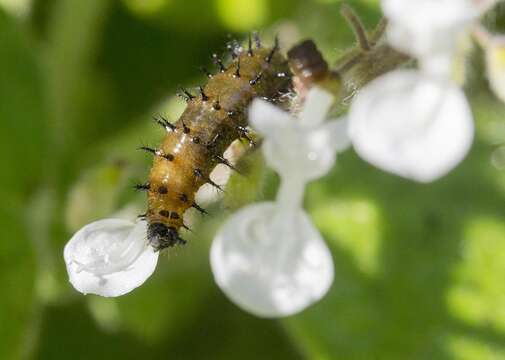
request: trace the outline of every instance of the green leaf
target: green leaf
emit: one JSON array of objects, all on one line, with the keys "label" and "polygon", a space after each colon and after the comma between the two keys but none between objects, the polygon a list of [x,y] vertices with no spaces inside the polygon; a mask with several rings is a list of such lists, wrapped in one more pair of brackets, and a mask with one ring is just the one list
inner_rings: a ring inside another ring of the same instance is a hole
[{"label": "green leaf", "polygon": [[40,69],[35,59],[35,54],[24,28],[9,19],[0,11],[0,67],[2,74],[0,81],[0,160],[4,170],[0,179],[1,190],[14,189],[10,192],[27,194],[33,191],[40,180],[42,171],[40,159],[47,156],[44,127],[47,120],[44,105]]},{"label": "green leaf", "polygon": [[22,25],[8,18],[0,10],[0,67],[2,74],[0,78],[0,163],[3,167],[0,183],[0,196],[2,200],[0,207],[0,271],[0,282],[2,286],[2,295],[0,301],[0,359],[16,359],[29,354],[29,349],[27,341],[32,322],[32,316],[37,316],[37,308],[34,302],[35,256],[29,232],[33,221],[29,214],[28,196],[38,190],[42,169],[39,159],[46,155],[43,125],[46,119],[42,101],[43,95],[41,88],[39,68],[29,39]]}]

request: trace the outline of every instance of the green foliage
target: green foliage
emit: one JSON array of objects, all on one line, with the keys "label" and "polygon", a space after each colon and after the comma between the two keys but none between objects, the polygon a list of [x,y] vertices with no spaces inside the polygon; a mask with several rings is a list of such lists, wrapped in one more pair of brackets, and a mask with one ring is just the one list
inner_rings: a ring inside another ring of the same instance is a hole
[{"label": "green foliage", "polygon": [[[415,184],[384,173],[364,163],[351,151],[342,155],[331,175],[310,185],[306,200],[307,209],[333,251],[336,279],[328,296],[301,314],[282,320],[261,320],[244,313],[226,299],[213,282],[207,257],[212,236],[231,210],[256,199],[273,199],[277,181],[256,152],[243,160],[248,177],[234,176],[224,202],[213,208],[211,217],[195,219],[188,246],[161,257],[156,274],[143,286],[122,298],[112,299],[78,295],[68,283],[62,256],[63,247],[75,229],[85,223],[119,211],[142,212],[145,199],[130,191],[131,185],[145,178],[151,160],[134,149],[141,145],[157,143],[163,133],[148,121],[158,111],[175,118],[183,105],[172,97],[178,85],[191,86],[205,80],[197,66],[210,64],[210,53],[223,51],[228,32],[246,31],[257,26],[268,36],[281,30],[290,35],[285,41],[306,37],[314,38],[327,58],[333,60],[352,43],[352,34],[338,14],[339,0],[269,0],[243,1],[107,0],[34,0],[29,16],[3,10],[0,0],[0,164],[4,165],[0,180],[0,282],[3,286],[0,301],[0,359],[141,359],[298,359],[505,359],[505,174],[496,163],[505,134],[504,107],[493,100],[477,80],[470,90],[479,133],[473,150],[465,162],[447,177],[431,185]],[[367,25],[373,27],[379,18],[378,1],[366,0],[355,2]],[[245,11],[252,15],[246,22],[237,17]]]},{"label": "green foliage", "polygon": [[0,10],[0,68],[3,69],[0,84],[0,161],[4,169],[0,178],[0,191],[2,202],[0,209],[0,281],[3,285],[3,293],[0,303],[0,358],[11,359],[18,358],[25,354],[25,341],[31,330],[31,321],[35,311],[34,295],[35,263],[34,245],[29,238],[29,229],[30,218],[28,212],[29,195],[34,193],[40,181],[42,169],[39,158],[45,155],[45,140],[43,124],[45,120],[39,69],[32,46],[26,34],[18,31],[16,23]]}]

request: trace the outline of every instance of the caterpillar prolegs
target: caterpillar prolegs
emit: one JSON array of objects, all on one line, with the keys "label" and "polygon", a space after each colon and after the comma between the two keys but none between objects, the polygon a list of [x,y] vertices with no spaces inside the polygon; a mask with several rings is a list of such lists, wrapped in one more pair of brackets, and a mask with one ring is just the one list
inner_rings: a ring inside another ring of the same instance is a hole
[{"label": "caterpillar prolegs", "polygon": [[185,243],[179,235],[180,229],[185,227],[183,220],[184,213],[192,207],[205,214],[205,210],[195,202],[195,193],[205,182],[220,188],[210,180],[209,175],[216,165],[222,163],[231,166],[223,156],[224,152],[236,138],[245,138],[249,140],[247,133],[247,107],[254,98],[259,97],[274,100],[291,89],[291,74],[287,60],[279,51],[277,41],[272,48],[262,47],[258,40],[254,50],[249,39],[249,49],[238,48],[231,63],[227,67],[214,55],[214,59],[220,70],[216,75],[208,74],[209,80],[205,87],[200,87],[200,93],[196,95],[183,91],[188,103],[186,108],[178,120],[173,125],[161,117],[156,121],[166,129],[166,134],[158,149],[144,148],[155,156],[148,183],[139,187],[148,191],[148,209],[144,216],[148,223],[147,239],[155,251]]}]

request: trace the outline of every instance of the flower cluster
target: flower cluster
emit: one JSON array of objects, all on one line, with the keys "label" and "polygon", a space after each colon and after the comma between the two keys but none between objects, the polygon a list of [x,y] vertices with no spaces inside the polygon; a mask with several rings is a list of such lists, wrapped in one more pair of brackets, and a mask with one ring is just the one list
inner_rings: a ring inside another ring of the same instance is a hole
[{"label": "flower cluster", "polygon": [[475,22],[495,2],[488,0],[382,0],[383,11],[390,22],[387,32],[388,41],[395,48],[410,55],[417,61],[418,69],[410,70],[395,70],[374,80],[357,95],[349,115],[349,133],[355,149],[362,158],[386,171],[421,182],[431,182],[447,174],[465,157],[472,144],[474,131],[471,110],[464,94],[454,79],[453,66],[460,48]]},{"label": "flower cluster", "polygon": [[249,119],[252,126],[264,136],[263,151],[266,161],[282,178],[276,202],[265,202],[247,206],[231,217],[216,236],[211,248],[211,264],[216,282],[227,295],[238,305],[257,316],[268,317],[286,316],[300,311],[319,299],[328,291],[333,279],[333,262],[328,248],[303,209],[302,204],[305,184],[326,174],[334,165],[336,151],[343,150],[349,145],[345,130],[346,124],[342,119],[324,122],[326,113],[333,100],[332,96],[315,87],[308,93],[303,110],[297,120],[264,100],[256,99],[251,106]]}]

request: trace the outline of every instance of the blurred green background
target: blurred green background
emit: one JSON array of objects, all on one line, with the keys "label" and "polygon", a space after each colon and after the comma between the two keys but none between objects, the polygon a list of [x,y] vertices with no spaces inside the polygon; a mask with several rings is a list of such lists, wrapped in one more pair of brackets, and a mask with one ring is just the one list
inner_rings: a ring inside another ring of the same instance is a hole
[{"label": "blurred green background", "polygon": [[[429,185],[419,185],[381,172],[359,159],[352,150],[344,153],[330,175],[308,187],[306,206],[333,251],[336,279],[328,296],[299,315],[280,320],[262,320],[246,314],[225,298],[213,281],[207,255],[213,233],[234,208],[248,200],[273,197],[276,177],[262,167],[259,155],[249,157],[251,182],[235,182],[231,198],[210,208],[213,215],[195,223],[189,245],[161,257],[156,273],[140,289],[114,300],[78,294],[68,283],[61,250],[73,232],[86,223],[117,213],[141,213],[145,201],[142,194],[135,194],[130,186],[146,177],[151,159],[135,150],[139,145],[156,145],[163,133],[151,123],[150,116],[161,112],[174,118],[185,105],[173,95],[179,85],[193,86],[205,81],[197,67],[210,64],[210,53],[223,51],[230,35],[239,39],[252,29],[260,29],[266,41],[279,32],[285,44],[307,37],[314,38],[327,58],[333,62],[353,41],[352,34],[338,14],[339,0],[0,0],[0,285],[0,359],[434,359],[505,359],[505,108],[488,93],[477,55],[469,61],[469,94],[476,116],[477,138],[469,158],[447,177]],[[377,0],[348,1],[358,10],[369,27],[381,18]],[[494,23],[503,17],[496,12],[489,20]]]}]

